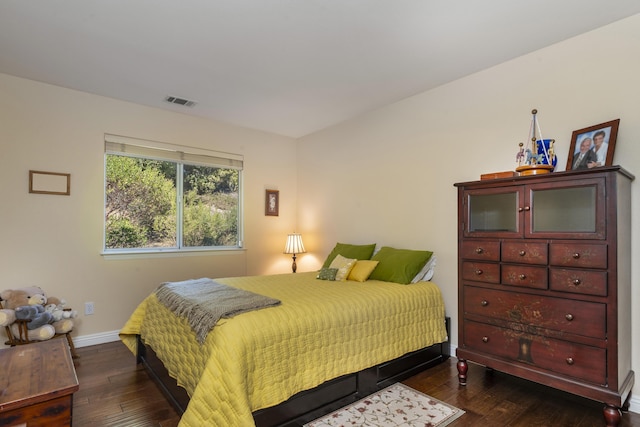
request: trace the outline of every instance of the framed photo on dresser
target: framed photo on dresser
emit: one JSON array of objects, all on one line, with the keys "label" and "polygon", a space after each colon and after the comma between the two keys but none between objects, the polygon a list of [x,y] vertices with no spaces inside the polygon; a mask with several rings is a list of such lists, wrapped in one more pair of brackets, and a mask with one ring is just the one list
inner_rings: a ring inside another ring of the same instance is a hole
[{"label": "framed photo on dresser", "polygon": [[613,163],[613,158],[617,136],[618,128],[620,119],[616,119],[608,122],[573,131],[567,162],[566,170],[582,170],[602,166],[611,166]]}]

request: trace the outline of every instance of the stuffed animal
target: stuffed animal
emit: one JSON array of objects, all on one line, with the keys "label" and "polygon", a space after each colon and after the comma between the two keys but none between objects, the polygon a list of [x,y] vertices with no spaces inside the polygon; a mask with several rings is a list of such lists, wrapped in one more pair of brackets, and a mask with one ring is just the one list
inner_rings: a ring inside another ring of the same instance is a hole
[{"label": "stuffed animal", "polygon": [[[16,315],[15,311],[18,307],[29,306],[43,306],[51,304],[59,305],[65,302],[55,297],[47,297],[45,292],[40,287],[24,287],[26,288],[4,290],[0,294],[4,309],[0,311],[0,326],[5,326],[10,325],[15,338],[19,336],[18,325],[14,323]],[[49,312],[45,309],[46,314],[43,318],[50,317],[50,324],[46,325],[42,325],[38,328],[29,328],[28,332],[29,340],[45,340],[54,336],[54,334],[63,334],[72,330],[74,326],[72,318],[78,313],[70,310],[70,314],[65,315],[64,311],[69,309],[63,309],[63,314],[60,319],[54,319],[53,313]],[[11,312],[14,312],[13,317]]]},{"label": "stuffed animal", "polygon": [[56,321],[61,320],[63,317],[63,309],[57,305],[53,304],[48,304],[45,306],[45,310],[52,315],[53,320]]},{"label": "stuffed animal", "polygon": [[34,293],[36,294],[29,295],[28,298],[28,304],[31,305],[40,305],[44,307],[48,300],[44,293]]},{"label": "stuffed animal", "polygon": [[[47,298],[44,293],[45,299],[45,310],[51,313],[53,317],[52,325],[53,325],[57,334],[63,334],[72,330],[74,326],[73,318],[77,317],[77,311],[66,308],[66,300],[52,296]],[[38,300],[40,296],[36,295],[32,295],[30,301],[33,299]]]},{"label": "stuffed animal", "polygon": [[45,307],[47,311],[51,312],[55,320],[77,318],[77,311],[66,307],[66,300],[55,297],[48,297]]},{"label": "stuffed animal", "polygon": [[46,303],[47,305],[51,304],[58,305],[66,305],[66,301],[64,299],[60,299],[56,297],[52,296],[48,297],[47,296]]},{"label": "stuffed animal", "polygon": [[[16,290],[7,290],[0,293],[0,297],[4,308],[0,310],[0,326],[9,326],[14,337],[20,337],[19,325],[15,321],[17,317],[15,309],[19,307],[26,307],[26,311],[19,315],[24,316],[29,316],[28,312],[32,311],[32,307],[29,303],[31,295],[41,294],[44,295],[43,291],[37,287],[30,287]],[[27,338],[31,341],[44,341],[53,337],[56,333],[54,325],[49,324],[44,324],[39,327],[30,329],[27,326]],[[36,312],[39,309],[35,308]]]},{"label": "stuffed animal", "polygon": [[16,318],[14,309],[0,309],[0,326],[6,326],[10,325],[15,322]]},{"label": "stuffed animal", "polygon": [[65,302],[58,304],[48,303],[45,307],[46,311],[52,314],[54,321],[58,321],[64,319],[71,319],[77,317],[77,311],[69,309],[70,308],[65,308]]},{"label": "stuffed animal", "polygon": [[[27,329],[27,337],[29,341],[45,341],[55,336],[56,332],[54,326],[50,324],[48,324],[32,330]],[[18,323],[13,323],[9,326],[14,337],[20,337],[20,332]]]},{"label": "stuffed animal", "polygon": [[31,320],[27,324],[27,329],[32,330],[51,323],[53,322],[53,318],[52,314],[46,311],[43,306],[38,304],[39,305],[33,305],[21,306],[14,309],[15,313],[16,319],[23,320]]},{"label": "stuffed animal", "polygon": [[[37,287],[25,287],[27,288],[15,289],[17,290],[9,289],[1,292],[0,297],[3,302],[3,307],[6,309],[14,309],[18,307],[23,306],[30,305],[30,299],[32,295],[40,295],[45,296],[44,292],[41,288]],[[34,297],[39,301],[40,301],[40,297]]]}]

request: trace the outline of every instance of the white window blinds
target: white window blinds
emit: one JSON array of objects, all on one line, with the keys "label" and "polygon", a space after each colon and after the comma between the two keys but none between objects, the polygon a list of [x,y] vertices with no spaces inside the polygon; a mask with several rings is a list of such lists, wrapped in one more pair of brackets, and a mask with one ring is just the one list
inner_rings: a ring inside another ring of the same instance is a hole
[{"label": "white window blinds", "polygon": [[236,154],[212,151],[193,147],[188,147],[153,141],[108,134],[105,134],[105,153],[110,154],[121,154],[160,160],[174,161],[186,164],[209,166],[241,170],[243,169],[243,156]]}]

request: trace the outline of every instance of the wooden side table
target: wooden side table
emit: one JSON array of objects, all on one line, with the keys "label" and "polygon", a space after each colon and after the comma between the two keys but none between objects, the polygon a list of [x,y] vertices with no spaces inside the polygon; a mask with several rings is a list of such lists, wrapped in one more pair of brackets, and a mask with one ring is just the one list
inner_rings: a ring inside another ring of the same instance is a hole
[{"label": "wooden side table", "polygon": [[20,427],[71,426],[71,418],[73,403],[73,394],[79,387],[69,348],[65,340],[55,339],[0,350],[0,426]]}]

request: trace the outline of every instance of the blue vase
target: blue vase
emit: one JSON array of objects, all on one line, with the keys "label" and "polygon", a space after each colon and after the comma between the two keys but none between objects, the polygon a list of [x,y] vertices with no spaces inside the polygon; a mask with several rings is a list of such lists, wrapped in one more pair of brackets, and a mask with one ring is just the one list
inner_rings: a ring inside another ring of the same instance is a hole
[{"label": "blue vase", "polygon": [[539,160],[538,164],[551,165],[555,169],[557,162],[557,158],[555,154],[555,150],[554,145],[555,139],[546,139],[542,140],[536,140],[537,152]]}]

